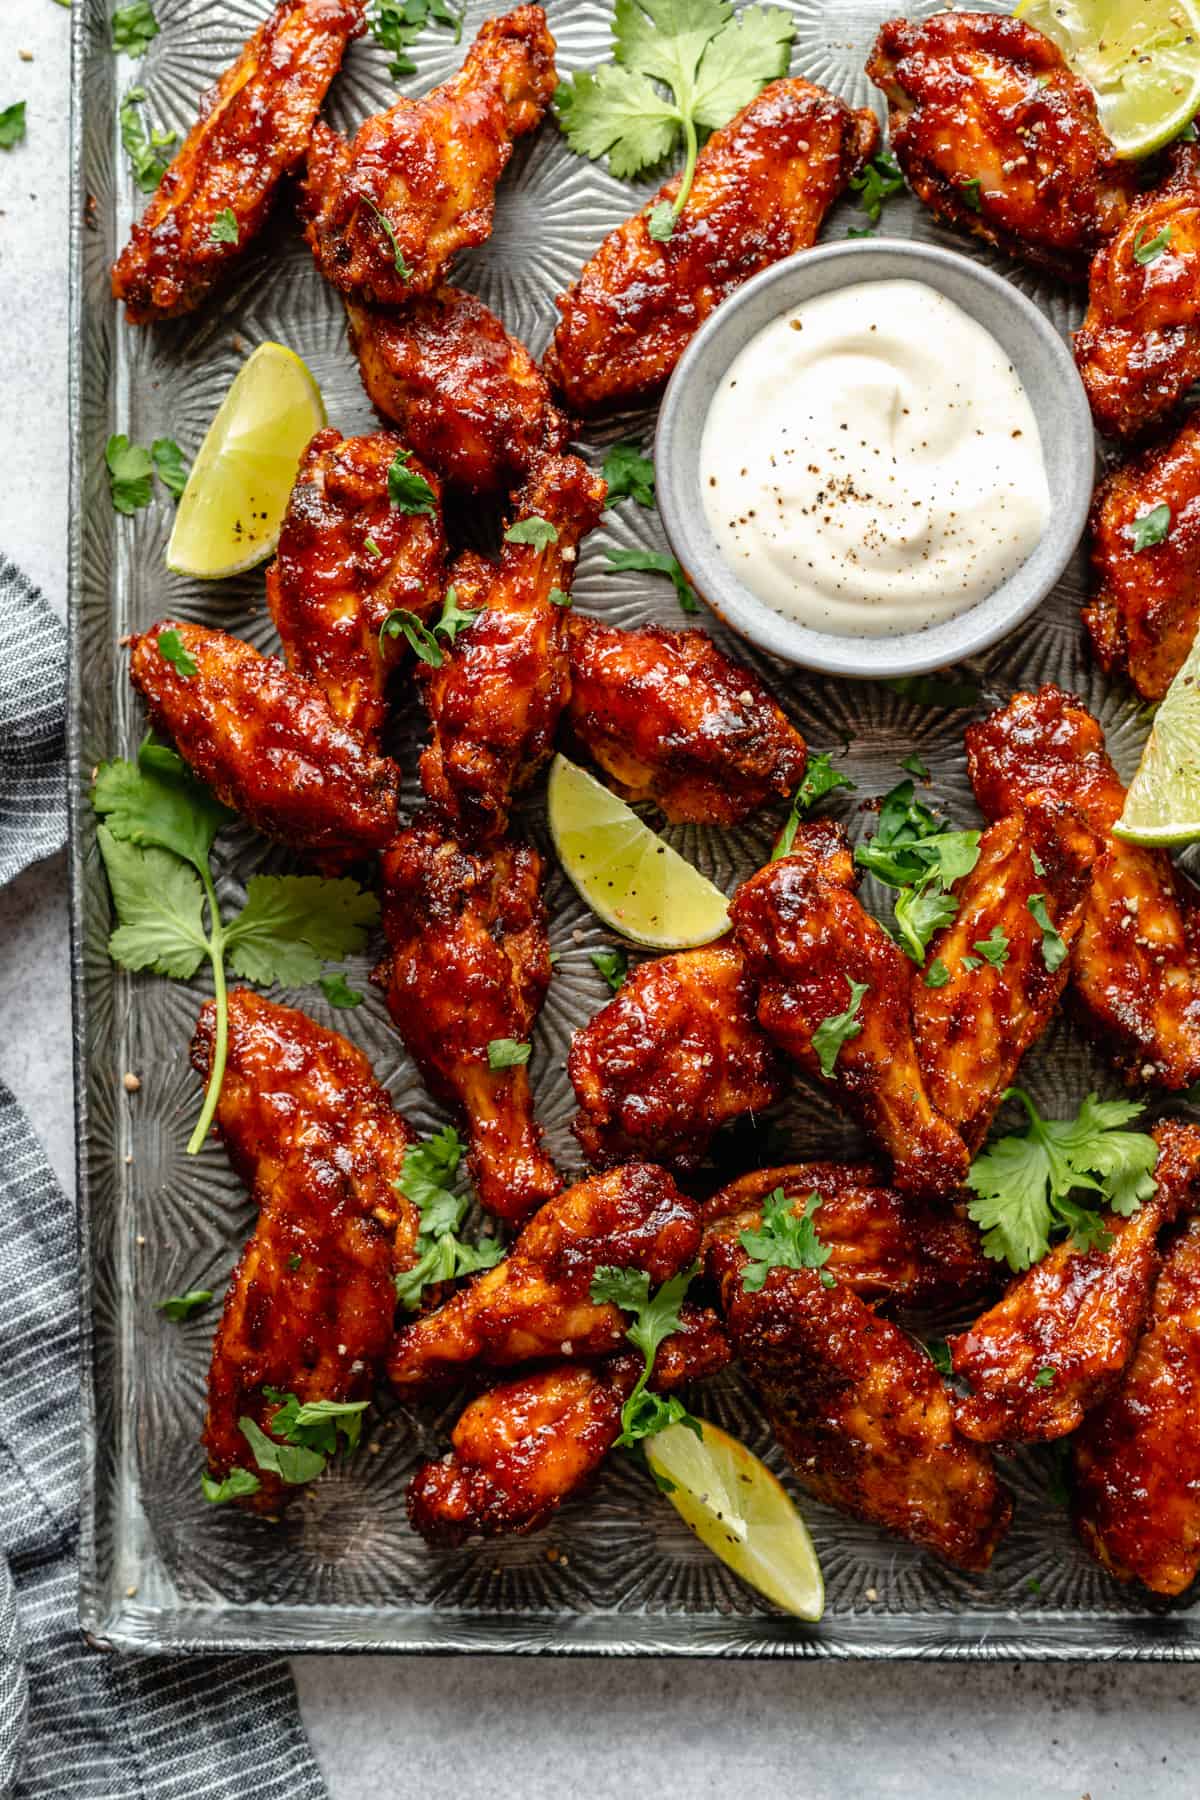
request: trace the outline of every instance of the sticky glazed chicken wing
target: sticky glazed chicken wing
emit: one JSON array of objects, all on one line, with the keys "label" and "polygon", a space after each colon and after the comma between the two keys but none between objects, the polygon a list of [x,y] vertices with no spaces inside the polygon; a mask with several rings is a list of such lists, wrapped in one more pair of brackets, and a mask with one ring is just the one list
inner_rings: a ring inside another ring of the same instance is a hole
[{"label": "sticky glazed chicken wing", "polygon": [[1071,808],[1047,795],[1033,795],[1027,808],[992,825],[982,836],[978,863],[954,888],[959,908],[952,922],[932,938],[926,967],[945,969],[949,978],[939,987],[918,976],[912,987],[912,1020],[919,1061],[930,1099],[973,1151],[980,1145],[1021,1060],[1049,1023],[1068,979],[1069,965],[1052,942],[1047,953],[1043,928],[1029,908],[1041,900],[1042,914],[1069,950],[1082,924],[1098,839]]},{"label": "sticky glazed chicken wing", "polygon": [[528,1044],[551,974],[541,891],[542,861],[531,847],[502,844],[489,853],[473,853],[441,835],[429,821],[420,821],[397,837],[382,859],[383,923],[391,952],[376,972],[395,1026],[433,1094],[465,1118],[469,1139],[468,1166],[483,1206],[505,1220],[520,1221],[561,1188],[559,1177],[541,1145],[527,1069],[519,1062],[493,1068],[489,1044]]},{"label": "sticky glazed chicken wing", "polygon": [[399,307],[379,307],[348,298],[346,304],[350,341],[369,400],[383,419],[397,426],[407,444],[448,482],[472,492],[496,492],[516,487],[526,479],[542,452],[560,450],[568,437],[567,422],[552,401],[547,380],[527,349],[476,296],[449,285]]},{"label": "sticky glazed chicken wing", "polygon": [[930,1357],[904,1330],[881,1318],[841,1280],[826,1288],[814,1270],[772,1267],[759,1291],[746,1292],[742,1281],[749,1258],[736,1243],[719,1237],[710,1244],[706,1265],[720,1292],[722,1309],[734,1354],[740,1359],[800,1485],[819,1499],[888,1529],[965,1570],[986,1569],[1011,1517],[1011,1499],[996,1477],[989,1453],[956,1433],[949,1394]]},{"label": "sticky glazed chicken wing", "polygon": [[920,21],[896,18],[882,26],[866,69],[888,99],[891,144],[903,172],[921,201],[937,214],[1019,258],[1067,279],[1083,281],[1093,252],[1122,224],[1137,187],[1132,168],[1119,162],[1099,122],[1093,90],[1069,70],[1059,49],[1042,33],[1017,19],[993,13],[946,11]]},{"label": "sticky glazed chicken wing", "polygon": [[624,797],[632,801],[653,800],[669,820],[727,825],[739,823],[763,805],[788,795],[804,775],[807,757],[805,741],[754,675],[727,659],[703,630],[667,631],[653,626],[626,631],[576,613],[567,621],[571,687],[567,719],[572,739],[592,757]]},{"label": "sticky glazed chicken wing", "polygon": [[632,972],[618,993],[573,1038],[567,1069],[581,1109],[573,1128],[589,1160],[603,1167],[629,1156],[646,1156],[684,1170],[701,1163],[716,1130],[731,1120],[772,1104],[783,1087],[778,1055],[756,1021],[753,989],[740,953],[720,944],[647,962]]},{"label": "sticky glazed chicken wing", "polygon": [[438,287],[452,258],[462,249],[485,242],[491,233],[495,188],[512,155],[514,140],[537,127],[556,87],[555,46],[541,6],[523,5],[483,23],[458,73],[422,98],[399,97],[388,110],[366,120],[350,144],[326,126],[317,126],[308,158],[303,200],[308,240],[321,273],[343,292],[384,305],[398,305]]},{"label": "sticky glazed chicken wing", "polygon": [[1120,1389],[1086,1419],[1074,1446],[1073,1521],[1083,1542],[1110,1575],[1123,1582],[1138,1580],[1155,1593],[1174,1597],[1189,1588],[1200,1571],[1200,1219],[1192,1219],[1167,1253],[1153,1292],[1148,1323]]},{"label": "sticky glazed chicken wing", "polygon": [[835,824],[823,822],[800,827],[792,853],[767,865],[739,887],[731,905],[735,940],[759,986],[758,1020],[770,1037],[856,1116],[892,1161],[894,1185],[904,1191],[946,1196],[960,1187],[968,1165],[968,1151],[956,1131],[933,1109],[924,1084],[910,1025],[911,964],[857,899],[855,873],[846,837]]},{"label": "sticky glazed chicken wing", "polygon": [[[1109,475],[1097,486],[1090,519],[1093,596],[1082,612],[1095,654],[1105,672],[1122,672],[1145,700],[1160,700],[1184,661],[1200,624],[1200,418],[1194,414],[1171,441],[1146,451]],[[1167,531],[1160,541],[1135,549],[1135,522],[1164,505],[1170,510]]]},{"label": "sticky glazed chicken wing", "polygon": [[955,1407],[959,1429],[976,1441],[1018,1443],[1059,1438],[1076,1429],[1088,1411],[1113,1391],[1130,1359],[1147,1310],[1159,1263],[1157,1240],[1163,1225],[1200,1198],[1200,1129],[1167,1120],[1153,1133],[1159,1145],[1155,1194],[1128,1218],[1108,1214],[1105,1224],[1112,1241],[1105,1247],[1079,1251],[1069,1238],[1054,1246],[1040,1262],[1012,1282],[1001,1300],[966,1332],[949,1340],[954,1371],[968,1383],[972,1392]]},{"label": "sticky glazed chicken wing", "polygon": [[[621,1410],[640,1374],[643,1358],[628,1354],[594,1366],[563,1363],[494,1386],[469,1404],[453,1429],[450,1454],[422,1465],[409,1487],[407,1502],[411,1524],[430,1543],[454,1546],[471,1537],[526,1535],[544,1526],[563,1503],[586,1486],[621,1432]],[[717,1372],[730,1360],[727,1340],[713,1312],[684,1306],[680,1330],[662,1342],[657,1353],[651,1387],[660,1394]]]},{"label": "sticky glazed chicken wing", "polygon": [[[650,202],[610,234],[557,305],[563,315],[545,359],[546,372],[573,411],[587,415],[650,401],[662,388],[694,333],[719,303],[756,273],[784,257],[813,245],[827,211],[878,144],[878,125],[869,110],[852,111],[826,90],[799,79],[773,81],[726,126],[713,133],[698,156],[692,189],[667,242],[655,241],[649,229]],[[679,188],[678,176],[663,186],[655,200],[674,200]]]},{"label": "sticky glazed chicken wing", "polygon": [[[395,832],[400,771],[392,760],[375,755],[358,735],[338,719],[317,687],[237,637],[186,622],[164,618],[131,642],[130,680],[142,695],[155,728],[172,738],[181,755],[222,801],[268,836],[297,849],[335,860],[360,857],[387,844]],[[158,643],[165,633],[174,633],[192,669],[188,674],[162,653]]]},{"label": "sticky glazed chicken wing", "polygon": [[1074,339],[1075,358],[1099,429],[1108,435],[1131,438],[1143,435],[1174,412],[1200,374],[1200,145],[1178,144],[1168,154],[1167,179],[1133,205],[1119,231],[1098,252],[1091,265],[1087,314]]},{"label": "sticky glazed chicken wing", "polygon": [[403,465],[427,484],[431,497],[421,512],[400,511],[389,498],[388,471],[405,447],[401,439],[386,432],[349,439],[330,427],[315,436],[304,454],[282,526],[277,556],[266,572],[267,601],[290,669],[309,678],[324,694],[336,717],[377,750],[388,713],[386,691],[390,674],[401,660],[405,639],[380,638],[381,628],[392,609],[403,608],[423,618],[438,609],[445,589],[445,545],[438,478],[409,456]]},{"label": "sticky glazed chicken wing", "polygon": [[541,459],[516,502],[497,568],[491,570],[470,552],[450,573],[459,606],[482,609],[437,668],[423,667],[421,679],[431,722],[431,741],[420,762],[421,783],[435,810],[472,841],[488,842],[505,831],[512,795],[532,778],[549,754],[568,688],[565,617],[579,541],[597,524],[606,486],[578,458],[548,455]]},{"label": "sticky glazed chicken wing", "polygon": [[1109,834],[1123,807],[1124,791],[1106,751],[1102,729],[1078,699],[1049,684],[1034,693],[1017,693],[1006,706],[966,731],[968,770],[981,811],[994,820],[1020,808],[1032,790],[1047,790],[1074,807],[1102,840],[1080,929],[1071,954],[1069,998],[1093,1038],[1129,1080],[1181,1090],[1200,1077],[1200,910],[1194,890],[1174,869],[1166,854],[1123,844]]},{"label": "sticky glazed chicken wing", "polygon": [[[262,228],[280,180],[301,160],[308,146],[318,112],[349,40],[363,29],[365,0],[282,0],[246,44],[238,58],[203,99],[201,115],[170,164],[112,272],[112,291],[134,324],[169,318],[195,310]],[[234,230],[213,234],[220,214],[232,213]]]},{"label": "sticky glazed chicken wing", "polygon": [[[295,1394],[302,1403],[319,1400],[353,1401],[370,1395],[374,1370],[389,1349],[395,1305],[394,1273],[411,1265],[418,1224],[416,1210],[394,1188],[413,1136],[372,1073],[363,1052],[299,1012],[242,989],[229,998],[228,1060],[216,1118],[232,1163],[260,1206],[256,1227],[234,1272],[213,1348],[204,1439],[210,1474],[219,1481],[237,1466],[258,1475],[259,1490],[237,1502],[257,1512],[275,1513],[292,1492],[276,1474],[259,1469],[238,1421],[247,1416],[265,1431],[276,1408],[265,1389]],[[211,1001],[203,1008],[192,1047],[192,1064],[207,1079],[214,1050],[216,1015]]]},{"label": "sticky glazed chicken wing", "polygon": [[470,1282],[440,1308],[402,1327],[393,1343],[388,1370],[393,1387],[407,1397],[458,1382],[472,1368],[502,1368],[545,1359],[602,1357],[623,1348],[627,1318],[619,1307],[591,1300],[591,1283],[596,1270],[607,1266],[645,1270],[654,1288],[693,1263],[701,1245],[697,1207],[682,1195],[667,1172],[647,1164],[634,1163],[585,1180],[545,1204],[524,1228],[506,1259]]},{"label": "sticky glazed chicken wing", "polygon": [[918,1308],[962,1300],[986,1290],[994,1282],[994,1265],[983,1255],[978,1232],[965,1216],[965,1209],[903,1195],[885,1184],[883,1172],[873,1165],[819,1162],[768,1168],[742,1176],[709,1198],[703,1209],[706,1248],[719,1237],[736,1245],[742,1233],[761,1229],[764,1200],[777,1189],[794,1202],[793,1211],[801,1216],[814,1195],[819,1203],[814,1215],[818,1237],[831,1253],[825,1268],[865,1300]]}]

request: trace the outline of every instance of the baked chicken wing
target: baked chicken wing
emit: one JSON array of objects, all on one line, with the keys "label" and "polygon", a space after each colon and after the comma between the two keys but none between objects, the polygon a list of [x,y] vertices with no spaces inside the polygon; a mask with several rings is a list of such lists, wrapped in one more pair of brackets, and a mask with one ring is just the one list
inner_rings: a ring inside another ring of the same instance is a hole
[{"label": "baked chicken wing", "polygon": [[282,0],[246,44],[238,58],[204,97],[201,114],[166,171],[112,272],[112,291],[134,324],[186,314],[198,307],[262,228],[279,182],[305,154],[324,95],[339,67],[347,42],[363,29],[364,0]]},{"label": "baked chicken wing", "polygon": [[[1193,415],[1172,440],[1142,453],[1104,479],[1097,487],[1091,513],[1091,562],[1095,593],[1082,613],[1097,658],[1106,672],[1121,671],[1145,700],[1160,700],[1186,657],[1200,624],[1200,416]],[[1135,549],[1135,522],[1165,505],[1170,510],[1166,533],[1159,541]]]},{"label": "baked chicken wing", "polygon": [[667,1172],[647,1164],[632,1163],[585,1180],[545,1204],[524,1228],[507,1257],[454,1294],[443,1306],[402,1327],[395,1337],[387,1369],[393,1386],[405,1396],[437,1390],[476,1368],[502,1368],[542,1359],[602,1357],[622,1348],[628,1319],[616,1304],[595,1304],[590,1297],[594,1272],[606,1266],[644,1270],[655,1287],[695,1261],[701,1243],[697,1207],[682,1195]]},{"label": "baked chicken wing", "polygon": [[1166,853],[1125,845],[1109,834],[1123,807],[1124,791],[1108,756],[1101,727],[1077,698],[1049,684],[1034,693],[1019,693],[987,720],[969,727],[965,735],[970,778],[981,809],[991,819],[1015,812],[1033,790],[1045,790],[1074,807],[1102,841],[1082,922],[1071,953],[1069,997],[1094,1039],[1130,1081],[1153,1082],[1178,1091],[1200,1078],[1200,910],[1193,887],[1175,871]]},{"label": "baked chicken wing", "polygon": [[431,741],[421,758],[420,779],[431,804],[455,829],[475,841],[490,841],[505,831],[512,794],[531,779],[548,755],[567,694],[566,605],[580,540],[598,521],[606,485],[576,457],[543,456],[519,495],[496,569],[470,553],[450,572],[459,607],[483,609],[436,668],[422,665],[421,680],[431,723]]},{"label": "baked chicken wing", "polygon": [[1192,1219],[1167,1253],[1154,1289],[1148,1322],[1121,1387],[1086,1419],[1074,1446],[1074,1522],[1082,1541],[1107,1571],[1121,1581],[1137,1580],[1156,1593],[1174,1597],[1188,1589],[1200,1569],[1200,1219]]},{"label": "baked chicken wing", "polygon": [[382,418],[398,427],[406,443],[448,482],[475,493],[509,490],[525,480],[542,452],[562,449],[568,434],[566,421],[552,401],[546,378],[528,351],[475,295],[444,285],[402,307],[380,307],[347,298],[346,307],[350,339],[368,398]]},{"label": "baked chicken wing", "polygon": [[630,1156],[646,1156],[684,1170],[701,1163],[715,1132],[729,1121],[773,1103],[782,1087],[778,1055],[755,1019],[754,993],[740,953],[720,944],[646,962],[632,972],[618,993],[574,1036],[567,1068],[581,1109],[573,1129],[589,1159],[602,1167]]},{"label": "baked chicken wing", "polygon": [[945,11],[923,20],[893,19],[881,27],[866,71],[888,98],[891,147],[911,187],[932,211],[1017,257],[1068,279],[1083,281],[1093,252],[1122,224],[1137,186],[1131,166],[1119,162],[1099,122],[1093,90],[1069,70],[1059,49],[1045,35],[1020,20],[994,13]]},{"label": "baked chicken wing", "polygon": [[[454,1546],[471,1536],[526,1535],[544,1526],[565,1500],[577,1493],[596,1471],[621,1432],[621,1410],[643,1367],[643,1357],[627,1354],[595,1366],[562,1363],[494,1386],[469,1404],[453,1429],[450,1454],[419,1467],[407,1492],[408,1515],[415,1529],[430,1543]],[[659,1345],[650,1387],[661,1393],[717,1372],[730,1360],[727,1340],[713,1313],[684,1306],[680,1330]]]},{"label": "baked chicken wing", "polygon": [[[772,81],[727,126],[714,132],[698,156],[692,189],[667,242],[656,241],[649,226],[652,201],[610,234],[558,304],[562,317],[543,365],[573,411],[590,414],[649,401],[661,390],[694,333],[718,304],[759,270],[813,244],[827,211],[878,144],[879,127],[869,110],[852,111],[826,90],[797,78]],[[654,201],[674,200],[680,186],[676,176],[660,190]]]},{"label": "baked chicken wing", "polygon": [[458,73],[422,98],[399,97],[388,110],[366,120],[350,144],[323,124],[314,131],[302,193],[307,237],[320,271],[340,290],[380,304],[400,304],[439,285],[452,258],[462,249],[485,242],[491,233],[496,186],[511,157],[515,139],[533,130],[542,118],[556,85],[555,46],[541,6],[523,5],[483,23]]},{"label": "baked chicken wing", "polygon": [[763,1201],[778,1188],[795,1203],[793,1210],[801,1216],[814,1195],[819,1203],[814,1213],[816,1234],[831,1253],[825,1268],[865,1300],[919,1307],[963,1300],[992,1286],[995,1266],[982,1253],[979,1236],[962,1211],[901,1194],[886,1185],[881,1171],[872,1165],[821,1162],[768,1168],[742,1176],[711,1197],[703,1207],[706,1247],[719,1237],[737,1244],[742,1233],[761,1229]]},{"label": "baked chicken wing", "polygon": [[1041,1261],[1012,1282],[1001,1300],[966,1332],[948,1340],[954,1370],[972,1389],[956,1406],[958,1428],[975,1441],[1016,1443],[1055,1439],[1075,1430],[1087,1412],[1115,1388],[1128,1362],[1144,1320],[1160,1261],[1156,1242],[1162,1226],[1200,1198],[1200,1130],[1168,1120],[1154,1131],[1160,1150],[1155,1172],[1157,1190],[1130,1218],[1108,1215],[1105,1222],[1111,1241],[1106,1247],[1079,1251],[1069,1237],[1053,1247]]},{"label": "baked chicken wing", "polygon": [[1068,978],[1069,966],[1054,944],[1047,959],[1043,926],[1029,909],[1040,900],[1042,914],[1068,948],[1075,942],[1082,924],[1098,839],[1069,806],[1046,795],[1033,795],[1026,809],[992,825],[982,836],[978,863],[956,886],[957,914],[929,945],[927,969],[943,968],[949,977],[939,987],[918,976],[912,985],[912,1022],[920,1066],[931,1101],[974,1151],[981,1143],[1024,1054],[1040,1037],[1056,1008]]},{"label": "baked chicken wing", "polygon": [[740,822],[764,804],[789,794],[804,775],[807,757],[805,741],[753,674],[727,659],[704,631],[666,631],[653,626],[626,631],[574,613],[567,623],[571,686],[567,720],[572,736],[630,801],[653,800],[670,820],[728,825]]},{"label": "baked chicken wing", "polygon": [[739,887],[730,906],[736,942],[759,986],[757,1016],[767,1034],[858,1118],[892,1161],[894,1184],[903,1191],[946,1196],[961,1186],[970,1159],[961,1137],[932,1107],[925,1087],[910,1024],[911,964],[856,898],[856,874],[844,832],[830,821],[800,826],[792,854],[768,864]]},{"label": "baked chicken wing", "polygon": [[949,1394],[930,1357],[904,1330],[881,1318],[842,1280],[827,1288],[813,1269],[771,1268],[760,1290],[745,1292],[746,1251],[727,1238],[711,1242],[706,1266],[717,1284],[730,1341],[760,1399],[771,1426],[800,1484],[821,1500],[888,1529],[965,1570],[985,1569],[1011,1517],[1011,1499],[996,1477],[989,1453],[956,1433]]},{"label": "baked chicken wing", "polygon": [[304,454],[282,527],[277,556],[266,572],[267,601],[290,669],[313,680],[338,718],[376,750],[387,718],[386,687],[404,649],[404,637],[380,639],[380,630],[392,609],[402,608],[424,618],[439,607],[444,592],[446,547],[437,477],[409,457],[402,465],[425,481],[432,496],[420,513],[399,510],[389,496],[388,471],[405,448],[400,438],[385,432],[349,439],[329,427],[316,435]]},{"label": "baked chicken wing", "polygon": [[[335,860],[362,856],[387,844],[395,833],[400,772],[395,762],[377,755],[333,711],[318,687],[236,637],[191,623],[165,618],[131,641],[130,679],[144,698],[154,727],[173,739],[181,755],[222,801],[266,834],[294,848]],[[183,654],[170,661],[159,647],[165,633],[174,633]]]},{"label": "baked chicken wing", "polygon": [[562,1185],[541,1144],[526,1066],[516,1062],[493,1067],[489,1046],[527,1045],[551,974],[541,892],[541,860],[532,848],[504,843],[489,853],[473,853],[441,835],[429,821],[419,821],[397,837],[382,859],[383,925],[391,949],[373,977],[384,992],[394,1024],[433,1094],[465,1118],[469,1139],[468,1166],[483,1206],[507,1221],[521,1221]]},{"label": "baked chicken wing", "polygon": [[[229,996],[228,1057],[215,1121],[233,1164],[260,1207],[257,1224],[233,1275],[213,1347],[204,1438],[210,1474],[219,1481],[237,1466],[258,1475],[259,1491],[238,1501],[252,1511],[274,1513],[292,1492],[275,1473],[259,1469],[238,1421],[247,1416],[264,1431],[277,1408],[266,1389],[295,1394],[300,1401],[365,1399],[391,1340],[395,1304],[394,1273],[411,1265],[418,1224],[416,1209],[394,1189],[413,1136],[376,1080],[362,1051],[299,1012],[240,989]],[[199,1075],[208,1078],[216,1031],[215,1006],[209,1001],[200,1015],[191,1058]]]},{"label": "baked chicken wing", "polygon": [[1200,146],[1186,142],[1171,148],[1166,179],[1132,206],[1120,230],[1099,249],[1091,265],[1087,314],[1074,339],[1075,358],[1099,429],[1106,434],[1126,438],[1143,435],[1174,411],[1200,373]]}]

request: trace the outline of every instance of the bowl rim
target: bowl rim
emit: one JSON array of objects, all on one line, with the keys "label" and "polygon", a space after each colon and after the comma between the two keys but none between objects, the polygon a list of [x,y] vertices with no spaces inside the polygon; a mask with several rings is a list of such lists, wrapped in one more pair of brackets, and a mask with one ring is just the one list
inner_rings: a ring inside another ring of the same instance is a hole
[{"label": "bowl rim", "polygon": [[[1096,438],[1088,400],[1067,342],[1045,313],[1009,279],[959,251],[900,238],[881,238],[823,245],[797,252],[757,274],[715,308],[688,344],[666,387],[653,439],[657,501],[668,543],[700,597],[721,620],[757,647],[792,664],[818,672],[874,680],[929,673],[983,652],[1010,634],[1054,588],[1080,545],[1090,509],[1096,469]],[[707,383],[708,395],[746,344],[790,306],[857,282],[907,278],[923,282],[956,303],[995,338],[991,323],[957,293],[946,295],[938,273],[976,287],[1009,312],[1014,328],[1038,343],[1059,377],[1064,421],[1058,438],[1069,444],[1077,438],[1079,454],[1053,456],[1038,416],[1052,505],[1048,529],[1028,557],[999,588],[962,613],[916,631],[871,637],[820,632],[787,618],[749,590],[726,561],[709,526],[693,471],[701,447],[694,428],[689,443],[680,429],[681,414],[698,379]],[[845,278],[808,288],[812,277],[831,267],[845,266]],[[761,295],[783,289],[773,314],[758,317]],[[898,266],[870,274],[853,266],[882,259]],[[873,667],[863,667],[866,647],[874,647]],[[730,345],[722,358],[713,351],[728,338]],[[685,438],[683,455],[675,451],[678,439]]]}]

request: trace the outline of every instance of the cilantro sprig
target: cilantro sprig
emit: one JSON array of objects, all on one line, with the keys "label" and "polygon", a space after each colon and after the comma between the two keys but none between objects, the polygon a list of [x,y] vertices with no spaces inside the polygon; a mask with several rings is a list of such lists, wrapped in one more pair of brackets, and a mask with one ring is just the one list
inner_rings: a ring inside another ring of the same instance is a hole
[{"label": "cilantro sprig", "polygon": [[1101,1101],[1095,1092],[1087,1096],[1073,1120],[1043,1119],[1027,1092],[1013,1087],[1003,1097],[1019,1099],[1029,1118],[1027,1134],[1002,1136],[977,1157],[966,1179],[974,1197],[967,1206],[971,1219],[982,1228],[984,1253],[1020,1273],[1048,1252],[1052,1235],[1068,1230],[1077,1249],[1105,1248],[1112,1239],[1096,1206],[1077,1196],[1092,1195],[1119,1216],[1130,1217],[1154,1194],[1157,1146],[1148,1134],[1121,1129],[1139,1115],[1143,1108],[1133,1101]]},{"label": "cilantro sprig", "polygon": [[469,1194],[456,1192],[453,1185],[463,1153],[463,1144],[453,1127],[445,1127],[424,1143],[408,1148],[397,1190],[417,1207],[421,1220],[412,1267],[394,1276],[398,1303],[408,1311],[416,1311],[426,1287],[494,1266],[504,1256],[504,1247],[498,1238],[482,1238],[476,1246],[463,1242],[457,1235],[470,1204]]},{"label": "cilantro sprig", "polygon": [[801,819],[819,799],[840,787],[855,791],[855,783],[842,771],[835,769],[827,752],[809,758],[804,775],[794,796],[788,818],[772,852],[771,861],[778,860],[792,852]]},{"label": "cilantro sprig", "polygon": [[316,981],[326,960],[338,960],[365,947],[368,927],[378,919],[378,901],[348,878],[326,879],[315,876],[252,876],[243,908],[230,918],[222,914],[209,861],[215,837],[235,817],[191,772],[177,753],[147,736],[133,761],[118,759],[99,766],[92,789],[92,805],[102,820],[97,834],[118,921],[107,945],[111,959],[130,971],[150,970],[171,979],[190,980],[206,959],[210,964],[217,1009],[213,1058],[202,1111],[187,1147],[189,1155],[200,1151],[213,1120],[224,1077],[228,1040],[227,964],[239,978],[260,984],[303,985]]},{"label": "cilantro sprig", "polygon": [[760,1292],[772,1267],[818,1271],[821,1283],[826,1287],[835,1286],[835,1277],[824,1269],[832,1253],[831,1247],[823,1244],[817,1233],[814,1216],[822,1203],[815,1190],[802,1201],[790,1199],[781,1187],[777,1187],[764,1200],[760,1228],[739,1233],[739,1243],[751,1259],[743,1271],[742,1286],[746,1293]]},{"label": "cilantro sprig", "polygon": [[731,0],[617,0],[613,23],[613,62],[559,84],[554,108],[571,148],[594,161],[608,155],[611,174],[625,180],[661,162],[684,143],[684,169],[674,201],[660,200],[649,212],[648,227],[652,239],[668,241],[691,190],[702,134],[724,125],[771,80],[787,72],[795,21],[782,9],[746,6],[735,19]]},{"label": "cilantro sprig", "polygon": [[267,1433],[249,1416],[239,1418],[239,1429],[248,1442],[258,1469],[277,1475],[287,1485],[303,1485],[322,1473],[338,1448],[339,1433],[344,1439],[347,1454],[357,1448],[367,1401],[345,1402],[323,1399],[302,1403],[295,1394],[264,1386],[263,1396],[277,1408],[267,1421]]},{"label": "cilantro sprig", "polygon": [[978,861],[980,832],[952,830],[934,811],[916,798],[913,779],[900,782],[883,799],[876,834],[855,848],[855,861],[897,892],[895,918],[901,946],[916,964],[923,964],[928,944],[936,931],[954,919],[958,904],[950,890],[954,883],[970,872]]},{"label": "cilantro sprig", "polygon": [[681,1327],[680,1308],[700,1265],[694,1264],[661,1285],[651,1297],[649,1275],[642,1269],[605,1266],[596,1269],[589,1290],[594,1304],[611,1303],[634,1316],[624,1335],[644,1356],[644,1366],[621,1412],[622,1431],[615,1444],[627,1448],[673,1424],[684,1424],[701,1436],[699,1425],[676,1396],[663,1397],[648,1390],[659,1345]]},{"label": "cilantro sprig", "polygon": [[417,72],[417,65],[407,53],[427,23],[441,24],[453,31],[453,42],[457,44],[462,37],[462,14],[454,11],[446,0],[377,0],[368,22],[371,32],[381,47],[393,54],[388,73],[393,80]]}]

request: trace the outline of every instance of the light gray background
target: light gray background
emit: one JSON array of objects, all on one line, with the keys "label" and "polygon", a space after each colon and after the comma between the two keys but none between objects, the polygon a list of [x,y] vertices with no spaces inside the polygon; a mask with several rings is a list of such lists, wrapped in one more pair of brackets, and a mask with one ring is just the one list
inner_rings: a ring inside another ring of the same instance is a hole
[{"label": "light gray background", "polygon": [[[384,1800],[439,1790],[469,1800],[519,1793],[527,1800],[625,1800],[642,1792],[666,1800],[755,1793],[827,1800],[913,1795],[936,1800],[1182,1799],[1200,1794],[1194,1702],[1200,1675],[1194,1667],[718,1664],[313,1658],[296,1666],[304,1717],[334,1800]],[[5,451],[0,476],[0,544],[64,610],[68,439],[66,396],[69,14],[51,0],[0,0],[0,105],[28,100],[28,140],[0,160],[0,401]],[[61,856],[38,867],[0,895],[0,1073],[23,1102],[67,1190],[73,1169],[65,869]]]}]

